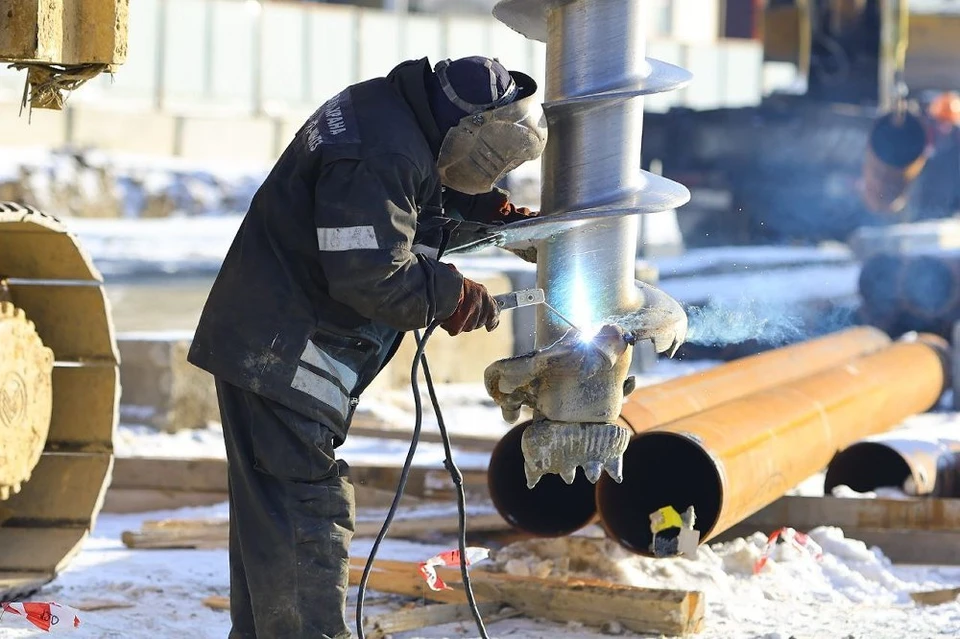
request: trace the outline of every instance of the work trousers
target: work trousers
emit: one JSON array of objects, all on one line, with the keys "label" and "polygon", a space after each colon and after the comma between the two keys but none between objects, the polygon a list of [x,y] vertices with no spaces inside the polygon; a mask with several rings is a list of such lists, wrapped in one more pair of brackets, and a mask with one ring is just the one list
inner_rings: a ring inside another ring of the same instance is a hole
[{"label": "work trousers", "polygon": [[218,379],[216,383],[228,461],[230,536],[229,540],[231,639],[345,639],[351,636],[344,619],[349,576],[349,545],[353,535],[355,510],[353,487],[344,475],[345,466],[334,459],[333,434],[327,426],[256,394],[244,390]]}]

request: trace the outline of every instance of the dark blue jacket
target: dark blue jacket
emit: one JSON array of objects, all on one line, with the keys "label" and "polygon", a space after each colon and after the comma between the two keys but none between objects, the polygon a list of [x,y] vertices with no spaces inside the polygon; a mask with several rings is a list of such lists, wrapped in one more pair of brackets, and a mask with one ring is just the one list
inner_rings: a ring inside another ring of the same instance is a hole
[{"label": "dark blue jacket", "polygon": [[430,63],[424,59],[400,64],[388,76],[352,85],[321,106],[302,126],[256,194],[209,294],[188,357],[189,362],[232,384],[269,398],[330,426],[341,444],[358,398],[398,348],[403,333],[451,316],[459,300],[463,276],[438,262],[444,243],[442,193],[436,160],[442,138],[429,110],[423,81]]}]

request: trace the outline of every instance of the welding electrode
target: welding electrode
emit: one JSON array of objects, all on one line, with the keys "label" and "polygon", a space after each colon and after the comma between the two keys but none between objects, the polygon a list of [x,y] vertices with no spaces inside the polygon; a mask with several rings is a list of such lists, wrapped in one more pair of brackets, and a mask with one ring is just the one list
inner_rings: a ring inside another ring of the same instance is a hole
[{"label": "welding electrode", "polygon": [[579,332],[583,332],[581,329],[563,315],[554,307],[545,300],[545,294],[542,288],[533,288],[531,289],[526,289],[495,296],[493,296],[501,311],[508,310],[526,306],[542,304],[555,314],[567,324]]}]

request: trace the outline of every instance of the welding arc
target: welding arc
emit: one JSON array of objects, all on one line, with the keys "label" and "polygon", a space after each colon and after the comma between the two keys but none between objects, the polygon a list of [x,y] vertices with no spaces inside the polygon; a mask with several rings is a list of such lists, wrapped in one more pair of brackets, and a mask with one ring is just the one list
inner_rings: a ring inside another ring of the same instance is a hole
[{"label": "welding arc", "polygon": [[573,328],[580,333],[583,333],[582,329],[581,329],[563,315],[553,306],[544,300],[542,303],[562,320]]},{"label": "welding arc", "polygon": [[389,509],[383,525],[372,547],[362,575],[358,589],[358,599],[356,607],[356,624],[358,639],[366,639],[363,627],[363,609],[368,580],[378,550],[398,509],[411,470],[413,458],[419,443],[423,416],[422,403],[419,391],[418,370],[422,361],[428,390],[434,410],[436,414],[445,452],[445,466],[450,473],[456,487],[458,502],[459,543],[461,573],[468,602],[478,628],[481,639],[489,639],[473,594],[471,582],[466,567],[465,513],[466,509],[462,475],[453,461],[450,442],[425,356],[425,348],[429,338],[439,325],[439,321],[435,321],[427,327],[422,339],[418,331],[414,331],[417,348],[411,371],[411,384],[415,405],[415,424],[410,446],[401,473],[394,499]]}]

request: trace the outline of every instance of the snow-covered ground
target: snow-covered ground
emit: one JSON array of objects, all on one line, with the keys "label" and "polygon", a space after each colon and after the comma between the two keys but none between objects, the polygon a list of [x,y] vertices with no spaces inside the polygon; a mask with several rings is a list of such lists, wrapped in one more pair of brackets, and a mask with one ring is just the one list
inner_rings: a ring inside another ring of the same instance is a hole
[{"label": "snow-covered ground", "polygon": [[[491,560],[477,566],[519,574],[596,576],[629,585],[700,590],[704,593],[707,611],[703,639],[848,639],[954,637],[960,635],[960,602],[923,607],[912,602],[908,593],[960,586],[960,567],[929,567],[892,565],[878,548],[870,548],[833,527],[807,531],[822,550],[822,557],[790,545],[777,546],[765,567],[754,575],[754,565],[764,553],[767,529],[746,538],[701,547],[697,559],[655,560],[634,556],[605,539],[599,527],[589,527],[569,539],[524,541],[493,552]],[[224,637],[229,625],[227,614],[206,609],[200,601],[209,594],[228,594],[226,551],[129,551],[119,543],[120,532],[137,528],[143,520],[170,517],[226,516],[225,506],[141,515],[103,515],[79,557],[43,595],[67,606],[104,598],[134,607],[83,613],[79,636],[146,638],[156,636]],[[140,427],[122,426],[118,438],[118,455],[223,456],[222,437],[218,426],[166,435]],[[479,385],[457,385],[438,388],[450,429],[458,433],[502,433],[507,427]],[[568,638],[605,636],[595,629],[515,617],[488,625],[492,637]],[[350,463],[400,463],[408,443],[353,437],[337,452]],[[456,546],[453,537],[431,545],[388,539],[378,556],[415,562]],[[917,416],[904,422],[902,429],[920,433],[960,434],[960,415],[940,412]],[[399,424],[412,420],[410,394],[398,393],[369,402],[365,408]],[[665,360],[638,381],[645,385],[714,365],[710,362],[677,362]],[[395,639],[478,636],[469,621],[395,635]],[[443,452],[438,445],[420,444],[417,465],[440,467]],[[371,594],[366,611],[372,616],[398,607],[400,600]],[[817,473],[789,492],[804,495],[822,495],[823,475]],[[455,457],[462,468],[485,468],[487,454],[458,451]],[[358,538],[351,549],[353,556],[366,556],[372,540]],[[862,496],[841,488],[833,493],[838,496]],[[435,419],[426,417],[424,429],[435,428]],[[353,616],[355,599],[351,599],[347,616]],[[383,517],[376,511],[363,518]]]},{"label": "snow-covered ground", "polygon": [[[707,607],[702,639],[927,639],[956,636],[960,623],[960,602],[922,607],[911,602],[909,592],[960,586],[960,567],[892,566],[879,550],[845,538],[838,528],[818,528],[809,533],[822,550],[822,557],[789,545],[778,546],[765,567],[756,575],[753,568],[764,551],[766,534],[700,548],[697,559],[651,560],[632,555],[600,537],[599,529],[591,528],[569,539],[523,541],[493,552],[491,559],[475,568],[498,569],[517,574],[597,576],[629,585],[701,590]],[[130,550],[121,545],[121,532],[138,529],[144,521],[168,517],[226,517],[226,505],[135,515],[102,515],[80,554],[57,579],[32,599],[85,609],[111,603],[115,608],[79,612],[81,627],[67,630],[72,636],[125,639],[187,638],[225,638],[229,628],[229,613],[207,609],[201,602],[207,595],[229,595],[228,559],[226,550]],[[543,639],[605,636],[596,629],[517,617],[489,624],[489,636]],[[417,562],[456,546],[453,538],[431,545],[388,539],[377,557]],[[395,639],[477,637],[473,624],[465,622],[394,635]],[[0,636],[20,639],[42,634],[9,615],[0,618]],[[370,592],[365,610],[371,617],[399,607],[400,599]],[[351,548],[352,557],[368,556],[372,539],[356,539]],[[347,608],[348,620],[354,616],[355,587]]]}]

